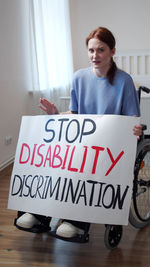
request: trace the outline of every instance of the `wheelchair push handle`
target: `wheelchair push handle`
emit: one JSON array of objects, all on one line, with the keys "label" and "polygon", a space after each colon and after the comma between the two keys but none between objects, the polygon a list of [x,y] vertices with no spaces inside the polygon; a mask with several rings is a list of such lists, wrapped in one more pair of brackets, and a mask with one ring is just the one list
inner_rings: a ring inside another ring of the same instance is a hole
[{"label": "wheelchair push handle", "polygon": [[150,93],[150,89],[144,86],[140,86],[139,89],[141,91],[143,91],[147,93]]},{"label": "wheelchair push handle", "polygon": [[139,102],[140,104],[141,96],[141,91],[143,91],[147,93],[150,93],[150,89],[144,86],[140,86],[138,89],[137,94],[138,92],[138,96]]}]

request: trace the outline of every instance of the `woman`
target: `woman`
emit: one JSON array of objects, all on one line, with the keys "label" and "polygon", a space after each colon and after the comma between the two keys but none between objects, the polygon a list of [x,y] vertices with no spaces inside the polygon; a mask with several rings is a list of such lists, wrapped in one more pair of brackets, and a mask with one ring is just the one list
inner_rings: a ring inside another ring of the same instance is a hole
[{"label": "woman", "polygon": [[[139,104],[136,91],[132,79],[130,75],[121,70],[118,69],[113,59],[115,52],[115,39],[112,33],[107,29],[103,27],[100,27],[90,33],[86,40],[86,44],[88,49],[88,55],[91,65],[91,67],[79,70],[74,75],[71,93],[70,111],[67,113],[86,114],[110,114],[134,116],[140,116]],[[57,237],[67,238],[67,239],[75,237],[80,231],[84,231],[88,232],[90,225],[89,223],[68,220],[64,220],[61,225],[57,228],[56,233]],[[24,228],[24,222],[29,223],[30,227],[37,223],[39,218],[32,214],[25,213],[17,220],[16,225]],[[40,107],[48,114],[57,114],[59,113],[55,105],[44,99],[40,99]],[[140,136],[142,132],[141,125],[136,125],[133,130],[134,135]],[[43,215],[41,218],[45,218]]]}]

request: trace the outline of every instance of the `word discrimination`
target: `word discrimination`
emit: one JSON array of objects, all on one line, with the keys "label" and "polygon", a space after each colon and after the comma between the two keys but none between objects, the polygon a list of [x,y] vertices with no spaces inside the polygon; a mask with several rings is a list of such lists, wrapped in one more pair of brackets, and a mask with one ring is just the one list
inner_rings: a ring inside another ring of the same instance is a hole
[{"label": "word discrimination", "polygon": [[112,184],[98,181],[94,181],[91,179],[86,180],[66,178],[59,177],[54,180],[52,176],[34,175],[22,175],[22,176],[15,174],[13,178],[11,190],[11,196],[15,197],[16,195],[20,198],[24,198],[39,199],[43,200],[46,199],[52,199],[56,201],[74,204],[75,205],[80,204],[86,206],[103,207],[107,209],[119,209],[119,210],[123,209],[124,202],[128,192],[130,186],[123,186],[119,184],[113,185]]}]

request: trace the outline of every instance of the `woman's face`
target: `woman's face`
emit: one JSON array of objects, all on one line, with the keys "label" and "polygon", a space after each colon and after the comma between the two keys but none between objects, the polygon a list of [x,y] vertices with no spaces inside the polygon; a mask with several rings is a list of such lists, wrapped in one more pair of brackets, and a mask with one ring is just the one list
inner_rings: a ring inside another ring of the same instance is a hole
[{"label": "woman's face", "polygon": [[115,52],[115,48],[111,50],[107,44],[103,42],[96,38],[93,38],[89,40],[88,45],[88,56],[90,60],[90,62],[93,68],[93,71],[99,71],[104,73],[107,72],[110,67],[110,63],[111,59]]}]

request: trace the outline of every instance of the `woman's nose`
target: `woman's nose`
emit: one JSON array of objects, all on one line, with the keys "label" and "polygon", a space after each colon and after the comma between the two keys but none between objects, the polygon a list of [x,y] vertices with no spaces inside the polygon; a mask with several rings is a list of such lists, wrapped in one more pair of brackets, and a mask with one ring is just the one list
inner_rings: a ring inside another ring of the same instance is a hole
[{"label": "woman's nose", "polygon": [[97,51],[94,51],[94,55],[93,53],[94,58],[97,57]]}]

